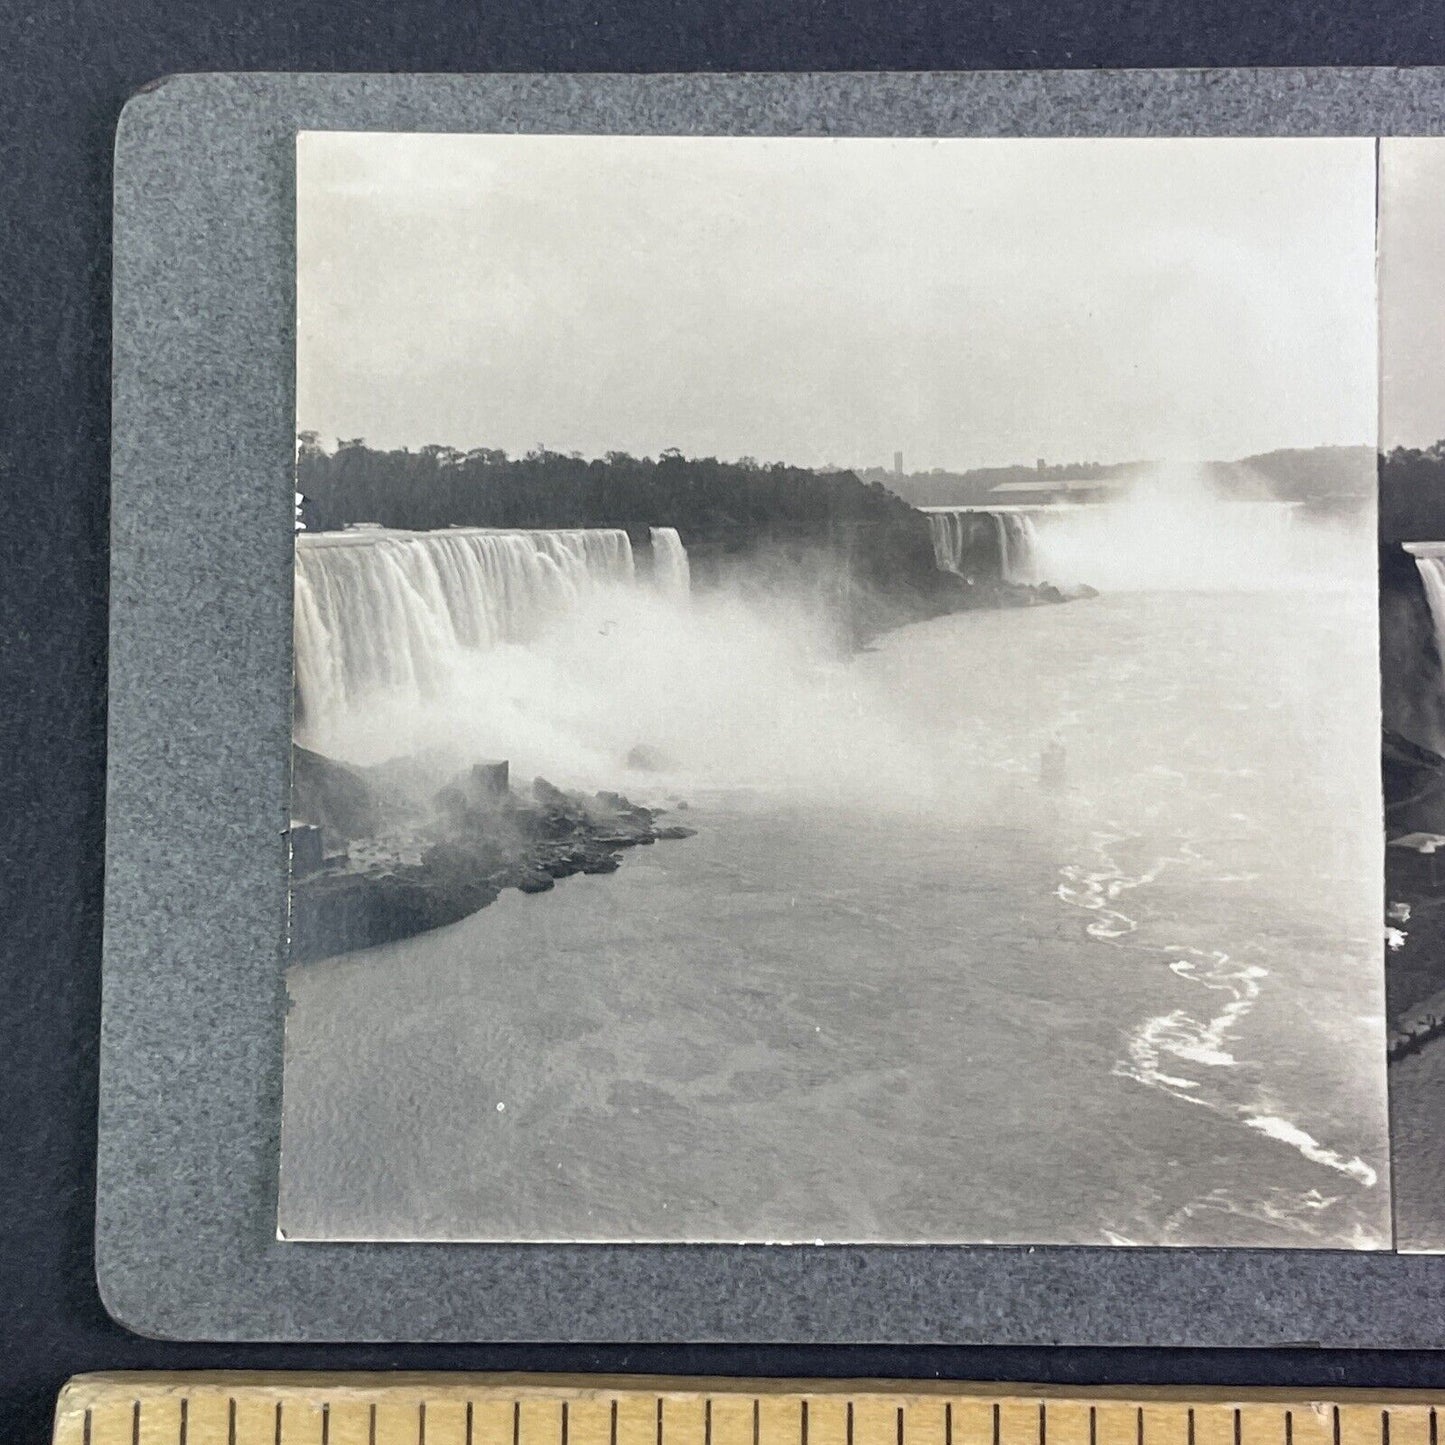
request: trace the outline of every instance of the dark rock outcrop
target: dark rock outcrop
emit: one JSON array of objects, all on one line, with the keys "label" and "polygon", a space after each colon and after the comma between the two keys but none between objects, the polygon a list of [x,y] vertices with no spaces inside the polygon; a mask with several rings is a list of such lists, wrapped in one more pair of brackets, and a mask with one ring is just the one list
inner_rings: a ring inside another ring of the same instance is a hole
[{"label": "dark rock outcrop", "polygon": [[318,826],[334,839],[342,842],[375,835],[382,830],[384,811],[376,789],[362,770],[298,746],[293,746],[291,808],[293,818]]},{"label": "dark rock outcrop", "polygon": [[[574,873],[601,874],[617,871],[621,849],[692,836],[694,830],[679,825],[657,826],[656,813],[612,791],[590,795],[564,790],[539,777],[525,797],[510,789],[505,762],[480,763],[454,776],[427,801],[410,796],[396,785],[398,768],[360,769],[299,749],[295,767],[305,786],[295,797],[296,826],[307,840],[305,869],[292,869],[290,955],[299,962],[371,947],[452,923],[493,902],[506,887],[539,894]],[[317,862],[314,834],[317,828],[347,849]]]},{"label": "dark rock outcrop", "polygon": [[1416,806],[1415,796],[1420,792],[1418,769],[1402,766],[1401,745],[1445,755],[1445,665],[1440,656],[1432,618],[1416,560],[1399,546],[1385,545],[1380,548],[1380,657],[1383,724],[1388,736],[1399,741],[1393,752],[1386,750],[1386,803],[1392,831],[1418,829],[1445,830],[1445,807]]}]

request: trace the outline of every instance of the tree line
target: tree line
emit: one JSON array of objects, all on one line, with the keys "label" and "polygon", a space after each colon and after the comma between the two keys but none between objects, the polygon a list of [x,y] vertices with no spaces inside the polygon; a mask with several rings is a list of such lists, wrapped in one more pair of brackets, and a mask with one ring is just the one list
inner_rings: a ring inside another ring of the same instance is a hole
[{"label": "tree line", "polygon": [[879,482],[865,483],[851,471],[824,471],[776,463],[686,456],[672,448],[653,458],[613,450],[596,459],[538,448],[517,458],[491,447],[463,451],[439,445],[387,450],[372,448],[361,438],[340,440],[334,450],[325,450],[313,432],[298,436],[297,489],[302,496],[301,521],[306,530],[337,530],[360,522],[420,531],[459,525],[513,528],[616,527],[642,537],[650,526],[675,526],[687,546],[741,550],[772,543],[816,546],[850,554],[858,578],[886,586],[907,574],[917,579],[935,569],[926,519]]},{"label": "tree line", "polygon": [[1445,540],[1445,438],[1425,448],[1395,448],[1381,458],[1379,469],[1379,519],[1381,540],[1387,542]]}]

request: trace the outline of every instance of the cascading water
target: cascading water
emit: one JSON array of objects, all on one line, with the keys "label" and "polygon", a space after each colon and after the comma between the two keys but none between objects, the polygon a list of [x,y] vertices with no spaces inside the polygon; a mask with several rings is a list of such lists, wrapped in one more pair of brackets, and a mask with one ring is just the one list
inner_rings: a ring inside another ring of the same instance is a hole
[{"label": "cascading water", "polygon": [[687,599],[691,589],[690,566],[686,550],[676,529],[671,527],[654,527],[650,529],[653,584],[664,596],[677,600]]},{"label": "cascading water", "polygon": [[957,510],[937,509],[923,509],[928,519],[934,549],[936,565],[942,570],[963,573],[965,559],[978,530],[977,518],[980,514]]},{"label": "cascading water", "polygon": [[1033,586],[1040,581],[1038,570],[1037,530],[1033,517],[1025,512],[996,514],[1002,533],[1001,548],[1004,581]]},{"label": "cascading water", "polygon": [[462,528],[425,532],[360,528],[342,533],[300,533],[296,540],[295,603],[295,664],[298,730],[304,735],[376,692],[400,693],[420,700],[433,696],[467,655],[534,636],[546,623],[576,606],[592,589],[609,584],[631,585],[634,579],[633,553],[625,530],[510,531]]},{"label": "cascading water", "polygon": [[1033,585],[1040,581],[1038,561],[1038,536],[1035,522],[1030,512],[1010,509],[956,508],[924,508],[930,527],[936,563],[940,569],[972,576],[981,560],[990,559],[996,563],[1000,578],[1009,583]]},{"label": "cascading water", "polygon": [[1405,550],[1413,556],[1421,579],[1432,621],[1437,651],[1445,662],[1445,542],[1405,543]]}]

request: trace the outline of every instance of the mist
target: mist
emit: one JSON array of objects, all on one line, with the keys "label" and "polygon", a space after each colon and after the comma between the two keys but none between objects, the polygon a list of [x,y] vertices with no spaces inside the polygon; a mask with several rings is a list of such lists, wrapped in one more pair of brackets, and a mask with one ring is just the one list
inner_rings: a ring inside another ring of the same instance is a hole
[{"label": "mist", "polygon": [[1373,511],[1348,518],[1327,520],[1311,517],[1303,506],[1285,502],[1236,500],[1212,485],[1202,463],[1165,462],[1142,476],[1123,499],[1105,504],[1037,511],[1037,574],[1056,585],[1086,584],[1104,591],[1234,591],[1374,587]]},{"label": "mist", "polygon": [[[563,787],[634,790],[640,797],[666,796],[692,789],[764,789],[836,804],[861,803],[915,810],[959,801],[932,731],[879,679],[852,665],[826,599],[816,593],[794,593],[743,575],[726,586],[687,597],[642,586],[600,586],[530,640],[454,654],[426,697],[409,688],[376,693],[362,705],[310,721],[298,731],[302,744],[352,763],[369,764],[420,752],[451,757],[459,764],[505,757],[519,783],[539,774]],[[645,769],[628,764],[635,748],[648,756]]]},{"label": "mist", "polygon": [[[959,766],[958,737],[972,711],[993,712],[987,695],[1002,687],[1032,689],[1029,634],[1048,630],[1047,613],[1018,630],[1017,676],[981,675],[963,684],[979,694],[941,710],[903,693],[887,667],[857,653],[839,625],[836,588],[819,572],[785,581],[767,561],[731,572],[727,583],[688,594],[671,573],[650,585],[627,574],[606,579],[547,609],[522,638],[480,647],[459,643],[444,624],[426,634],[426,672],[298,718],[298,742],[356,765],[424,754],[440,769],[505,758],[519,784],[539,775],[565,788],[621,790],[652,801],[708,790],[759,790],[820,804],[918,813],[974,811],[986,790],[976,770]],[[1320,523],[1290,504],[1237,501],[1220,496],[1200,466],[1182,463],[1157,468],[1119,502],[1035,512],[1036,577],[1057,585],[1087,584],[1104,594],[1367,590],[1375,583],[1368,517]],[[1016,772],[1034,768],[1053,727],[1043,722],[1001,739]],[[1011,623],[976,613],[962,625],[984,633]],[[1088,638],[1086,617],[1069,629]]]},{"label": "mist", "polygon": [[[297,139],[297,429],[317,436],[299,439],[296,698],[296,789],[281,1227],[295,1239],[1138,1244],[1367,1247],[1389,1239],[1374,516],[1324,442],[1372,451],[1378,423],[1373,143],[1368,140],[964,140],[326,134]],[[855,474],[901,452],[914,472],[1026,463],[1024,488],[954,476],[973,516],[923,514]],[[1163,457],[1154,471],[1090,466],[1085,487],[1053,489],[1080,461]],[[989,507],[1059,492],[1103,504]]]}]

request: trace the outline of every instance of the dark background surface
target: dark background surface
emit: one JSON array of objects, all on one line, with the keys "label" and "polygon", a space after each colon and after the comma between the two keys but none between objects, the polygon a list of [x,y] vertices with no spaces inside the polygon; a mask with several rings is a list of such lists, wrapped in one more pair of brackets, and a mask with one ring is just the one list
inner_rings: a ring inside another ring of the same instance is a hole
[{"label": "dark background surface", "polygon": [[1438,64],[1445,62],[1445,22],[1434,0],[1376,8],[1296,0],[1040,4],[1033,0],[643,0],[610,6],[601,0],[515,0],[484,8],[438,0],[168,3],[159,0],[0,0],[0,759],[0,1362],[0,1443],[20,1445],[46,1440],[55,1390],[71,1372],[109,1368],[545,1369],[745,1374],[942,1376],[1072,1382],[1445,1386],[1445,1356],[1307,1351],[1213,1352],[777,1347],[225,1347],[146,1342],[108,1322],[95,1291],[91,1248],[104,782],[110,151],[116,115],[129,92],[164,73],[193,70],[737,70],[985,68],[1203,65]]}]

